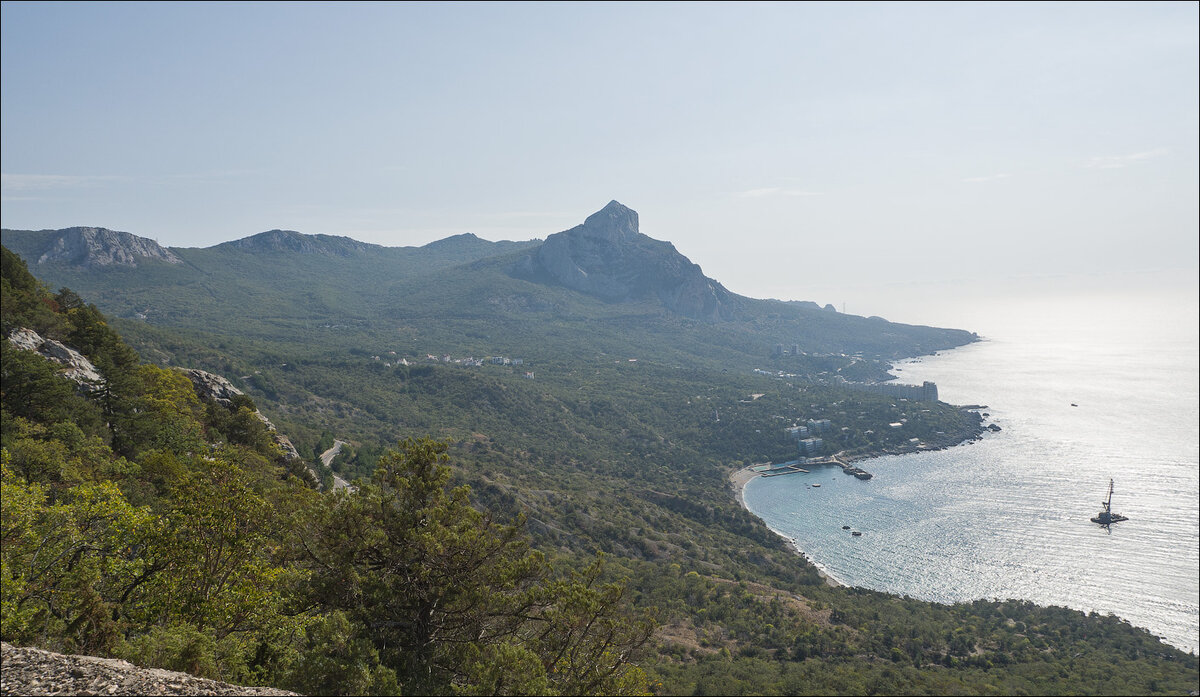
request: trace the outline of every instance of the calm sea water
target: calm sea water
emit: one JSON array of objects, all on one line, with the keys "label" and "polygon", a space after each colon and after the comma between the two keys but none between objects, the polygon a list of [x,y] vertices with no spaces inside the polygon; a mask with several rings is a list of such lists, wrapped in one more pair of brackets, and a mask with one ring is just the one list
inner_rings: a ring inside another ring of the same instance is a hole
[{"label": "calm sea water", "polygon": [[[792,539],[811,561],[842,583],[942,602],[989,598],[1015,598],[1116,615],[1189,652],[1200,646],[1200,395],[1200,334],[1194,290],[1179,295],[1131,298],[1094,296],[993,303],[976,307],[971,325],[987,340],[935,356],[896,364],[900,382],[936,381],[942,400],[957,404],[981,404],[1003,430],[977,442],[937,452],[872,459],[861,465],[876,476],[864,483],[833,468],[751,481],[745,491],[746,506],[780,534]],[[1110,477],[1117,483],[1112,508],[1130,519],[1106,529],[1089,521],[1107,492]],[[843,524],[864,533],[853,538]]]}]

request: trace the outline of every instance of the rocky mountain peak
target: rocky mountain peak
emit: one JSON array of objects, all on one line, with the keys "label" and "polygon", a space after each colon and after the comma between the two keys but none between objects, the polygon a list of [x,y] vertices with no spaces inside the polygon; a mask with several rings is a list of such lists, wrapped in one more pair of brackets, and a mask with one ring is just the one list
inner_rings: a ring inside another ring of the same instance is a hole
[{"label": "rocky mountain peak", "polygon": [[454,235],[425,244],[422,248],[428,250],[443,250],[465,248],[482,245],[492,244],[472,233],[468,232]]},{"label": "rocky mountain peak", "polygon": [[140,260],[155,259],[172,264],[181,264],[182,260],[169,250],[161,246],[155,241],[125,232],[93,227],[73,227],[56,231],[46,247],[37,258],[37,264],[56,262],[91,268],[113,266],[123,266],[136,267]]},{"label": "rocky mountain peak", "polygon": [[599,211],[587,217],[583,224],[548,237],[535,253],[519,262],[513,269],[513,275],[539,282],[561,285],[609,302],[631,302],[657,298],[668,310],[687,317],[714,321],[735,316],[738,298],[715,281],[706,277],[698,266],[677,251],[671,243],[654,239],[640,233],[637,213],[616,201],[612,201]]},{"label": "rocky mountain peak", "polygon": [[377,245],[360,242],[348,237],[316,234],[311,235],[289,230],[274,229],[234,241],[224,243],[217,246],[233,248],[255,253],[277,253],[288,252],[306,254],[329,254],[343,256],[377,247]]},{"label": "rocky mountain peak", "polygon": [[615,243],[620,243],[635,235],[639,235],[639,224],[638,213],[614,200],[600,210],[587,217],[582,225],[575,228],[570,231],[580,235],[591,237]]}]

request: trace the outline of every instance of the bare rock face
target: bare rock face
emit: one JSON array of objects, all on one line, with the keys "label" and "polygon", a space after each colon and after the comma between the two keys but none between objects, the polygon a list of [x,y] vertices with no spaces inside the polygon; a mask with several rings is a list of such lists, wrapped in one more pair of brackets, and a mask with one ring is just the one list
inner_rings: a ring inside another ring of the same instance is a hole
[{"label": "bare rock face", "polygon": [[18,328],[11,333],[8,339],[17,348],[36,352],[48,359],[63,366],[63,375],[75,382],[86,390],[94,390],[104,383],[104,379],[93,364],[82,354],[55,340],[45,339],[32,329]]},{"label": "bare rock face", "polygon": [[218,245],[254,253],[266,253],[270,254],[288,252],[304,254],[320,254],[342,256],[349,256],[355,253],[381,248],[377,245],[360,242],[349,237],[324,235],[319,234],[313,235],[300,233],[295,231],[276,229]]},{"label": "bare rock face", "polygon": [[[288,437],[278,432],[270,421],[265,421],[272,433],[273,440],[280,448],[283,452],[286,458],[293,460],[302,460],[301,456]],[[265,419],[260,412],[259,416]]]},{"label": "bare rock face", "polygon": [[33,351],[37,351],[45,341],[41,336],[31,329],[23,328],[18,328],[12,332],[8,338],[13,345],[22,350]]},{"label": "bare rock face", "polygon": [[[232,385],[226,378],[198,369],[180,369],[192,382],[199,398],[214,401],[225,407],[230,407],[235,396],[241,395],[245,393]],[[288,459],[298,460],[302,459],[300,454],[288,438],[279,432],[274,424],[260,411],[256,410],[255,414],[266,426],[271,433],[274,440]]]},{"label": "bare rock face", "polygon": [[155,259],[172,264],[184,263],[175,254],[152,240],[124,232],[92,227],[74,227],[57,231],[58,235],[38,258],[37,263],[59,262],[89,268],[115,266],[136,267],[139,260]]},{"label": "bare rock face", "polygon": [[160,669],[140,668],[124,660],[60,654],[39,649],[15,647],[4,642],[0,647],[4,667],[0,675],[0,693],[7,695],[272,695],[295,695],[295,693],[272,688],[239,686],[196,677],[188,674]]},{"label": "bare rock face", "polygon": [[653,239],[640,233],[637,213],[615,200],[574,228],[549,236],[535,253],[518,264],[512,274],[531,280],[555,283],[609,302],[623,302],[657,299],[670,311],[688,317],[713,321],[732,318],[737,314],[738,297],[702,273],[700,267],[678,252],[671,243]]},{"label": "bare rock face", "polygon": [[226,378],[202,370],[182,368],[178,369],[191,380],[198,395],[202,399],[214,401],[227,408],[231,406],[233,397],[245,394],[241,390],[232,385]]}]

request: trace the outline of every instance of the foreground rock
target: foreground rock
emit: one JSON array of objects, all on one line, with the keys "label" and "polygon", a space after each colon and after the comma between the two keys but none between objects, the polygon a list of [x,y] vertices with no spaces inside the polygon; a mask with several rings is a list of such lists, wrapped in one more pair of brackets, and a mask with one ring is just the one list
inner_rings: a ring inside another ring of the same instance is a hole
[{"label": "foreground rock", "polygon": [[124,660],[60,654],[33,648],[18,648],[5,643],[1,645],[3,669],[0,673],[0,694],[9,695],[292,695],[296,693],[271,688],[239,686],[196,677],[189,674],[158,669],[139,668]]},{"label": "foreground rock", "polygon": [[17,328],[7,337],[16,348],[36,352],[63,367],[63,375],[81,386],[84,391],[94,390],[105,381],[96,368],[85,356],[55,340],[42,338],[37,332],[27,328]]}]

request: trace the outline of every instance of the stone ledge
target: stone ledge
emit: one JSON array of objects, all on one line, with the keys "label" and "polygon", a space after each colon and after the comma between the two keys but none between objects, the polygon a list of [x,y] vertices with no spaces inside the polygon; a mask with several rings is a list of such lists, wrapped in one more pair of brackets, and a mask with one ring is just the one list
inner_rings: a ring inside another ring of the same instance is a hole
[{"label": "stone ledge", "polygon": [[2,670],[0,674],[0,694],[7,695],[261,695],[292,695],[296,693],[271,688],[238,686],[167,670],[140,668],[124,660],[60,654],[30,647],[17,647],[2,643]]}]

